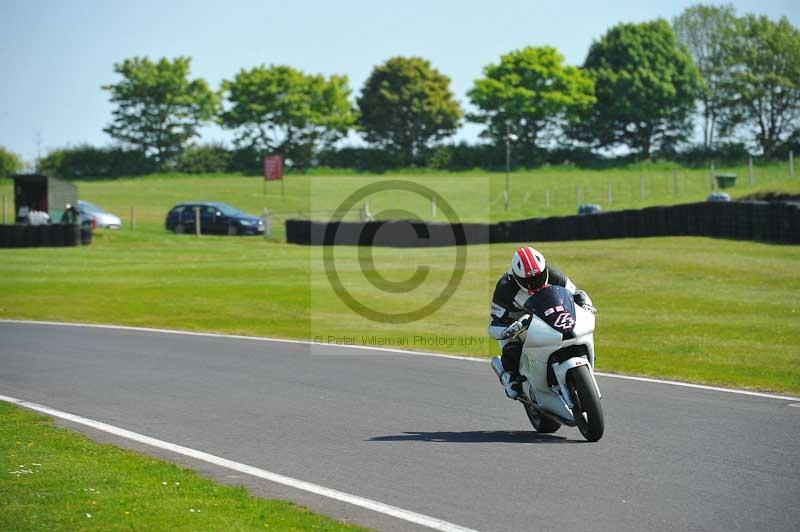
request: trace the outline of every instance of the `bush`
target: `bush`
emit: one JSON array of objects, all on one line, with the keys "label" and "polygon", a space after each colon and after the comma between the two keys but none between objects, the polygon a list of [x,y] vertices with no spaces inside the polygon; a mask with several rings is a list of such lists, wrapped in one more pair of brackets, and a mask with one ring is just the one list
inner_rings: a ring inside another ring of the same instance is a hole
[{"label": "bush", "polygon": [[223,144],[208,144],[207,145],[191,146],[182,152],[178,158],[176,170],[180,172],[192,174],[205,173],[220,173],[225,172],[231,169],[232,154]]},{"label": "bush", "polygon": [[99,179],[133,175],[142,175],[157,171],[157,164],[143,153],[136,150],[127,150],[115,147],[105,148],[99,148],[88,145],[81,145],[76,147],[57,149],[51,151],[37,162],[37,171],[51,176],[69,179]]},{"label": "bush", "polygon": [[24,166],[20,157],[16,154],[0,146],[0,178],[6,178],[20,171]]},{"label": "bush", "polygon": [[734,142],[719,143],[716,147],[710,149],[700,145],[694,145],[689,148],[673,154],[668,154],[668,159],[694,167],[705,167],[712,161],[718,166],[722,164],[730,165],[746,163],[750,155],[749,151],[744,143]]},{"label": "bush", "polygon": [[377,148],[355,147],[345,147],[337,149],[329,149],[321,151],[318,155],[318,165],[333,168],[343,168],[374,172],[384,172],[387,170],[400,167],[402,158],[398,154],[391,151]]}]

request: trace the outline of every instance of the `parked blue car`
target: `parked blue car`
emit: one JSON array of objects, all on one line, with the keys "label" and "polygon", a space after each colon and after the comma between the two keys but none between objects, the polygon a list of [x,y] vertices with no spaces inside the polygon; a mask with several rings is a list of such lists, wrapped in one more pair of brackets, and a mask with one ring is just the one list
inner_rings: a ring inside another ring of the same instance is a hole
[{"label": "parked blue car", "polygon": [[179,234],[195,232],[196,209],[199,209],[201,234],[248,235],[255,235],[264,233],[263,220],[258,217],[246,214],[227,204],[218,202],[188,202],[175,205],[166,216],[165,228]]}]

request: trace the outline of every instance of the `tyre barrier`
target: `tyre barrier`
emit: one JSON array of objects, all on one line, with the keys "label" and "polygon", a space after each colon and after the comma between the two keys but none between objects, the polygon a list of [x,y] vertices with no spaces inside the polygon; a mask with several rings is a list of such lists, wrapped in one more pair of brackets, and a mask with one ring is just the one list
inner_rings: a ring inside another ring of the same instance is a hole
[{"label": "tyre barrier", "polygon": [[42,225],[2,224],[0,228],[0,248],[47,247],[54,247],[87,245],[91,244],[92,238],[91,229],[87,228],[82,229],[78,224],[46,224]]},{"label": "tyre barrier", "polygon": [[800,244],[800,203],[782,202],[746,201],[742,202],[707,202],[583,215],[528,219],[487,224],[450,224],[400,220],[388,221],[326,223],[307,220],[286,220],[287,242],[305,245],[367,245],[383,247],[426,247],[513,242],[557,241],[665,236],[704,236],[788,244]]}]

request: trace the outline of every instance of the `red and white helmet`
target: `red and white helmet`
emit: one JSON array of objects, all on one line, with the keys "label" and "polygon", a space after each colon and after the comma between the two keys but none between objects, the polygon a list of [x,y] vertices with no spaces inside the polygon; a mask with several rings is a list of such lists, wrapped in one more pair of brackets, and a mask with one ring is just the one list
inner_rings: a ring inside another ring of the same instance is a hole
[{"label": "red and white helmet", "polygon": [[527,290],[528,294],[532,294],[538,290],[547,286],[548,278],[548,269],[543,255],[535,249],[531,247],[521,247],[515,251],[511,263],[511,267],[509,273],[520,287],[522,290]]}]

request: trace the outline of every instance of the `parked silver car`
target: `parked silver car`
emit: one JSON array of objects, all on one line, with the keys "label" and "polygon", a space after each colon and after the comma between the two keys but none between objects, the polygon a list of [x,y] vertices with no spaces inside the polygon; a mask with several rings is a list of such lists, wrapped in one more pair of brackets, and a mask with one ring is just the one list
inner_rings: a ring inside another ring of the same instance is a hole
[{"label": "parked silver car", "polygon": [[116,230],[121,228],[121,221],[119,217],[111,213],[106,212],[101,208],[87,201],[79,200],[78,203],[79,212],[84,216],[93,218],[95,222],[96,227]]}]

